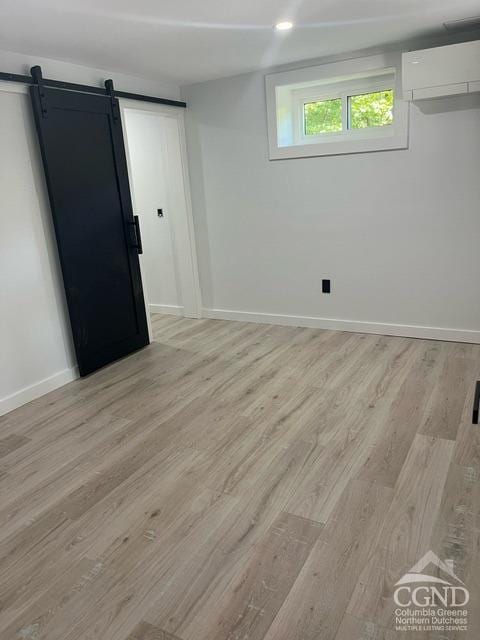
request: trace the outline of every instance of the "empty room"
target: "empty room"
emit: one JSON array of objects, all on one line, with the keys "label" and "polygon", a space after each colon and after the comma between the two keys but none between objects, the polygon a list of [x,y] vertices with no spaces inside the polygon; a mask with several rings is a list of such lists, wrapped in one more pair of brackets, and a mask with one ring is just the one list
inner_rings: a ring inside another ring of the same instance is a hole
[{"label": "empty room", "polygon": [[479,640],[480,629],[480,0],[223,0],[42,0],[0,0],[0,640]]}]

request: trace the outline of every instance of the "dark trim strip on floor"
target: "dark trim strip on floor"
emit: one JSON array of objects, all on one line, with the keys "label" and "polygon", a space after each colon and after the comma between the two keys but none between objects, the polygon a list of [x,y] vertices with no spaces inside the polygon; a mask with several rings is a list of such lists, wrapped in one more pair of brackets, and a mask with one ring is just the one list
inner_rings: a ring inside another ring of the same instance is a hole
[{"label": "dark trim strip on floor", "polygon": [[480,381],[477,381],[476,385],[475,392],[473,407],[473,411],[472,420],[473,424],[478,424],[479,422],[479,416],[480,394]]}]

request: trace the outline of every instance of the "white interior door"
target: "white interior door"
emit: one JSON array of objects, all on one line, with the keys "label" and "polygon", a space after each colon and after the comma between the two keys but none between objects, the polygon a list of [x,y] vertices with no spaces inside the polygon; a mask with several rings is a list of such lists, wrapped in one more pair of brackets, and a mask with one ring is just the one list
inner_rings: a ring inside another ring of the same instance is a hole
[{"label": "white interior door", "polygon": [[188,177],[185,170],[185,161],[181,135],[183,122],[178,115],[170,115],[158,110],[156,105],[141,107],[123,105],[123,121],[133,202],[134,213],[139,216],[142,235],[143,251],[141,262],[146,299],[150,312],[171,313],[198,318],[200,310],[199,290],[191,213],[189,206]]}]

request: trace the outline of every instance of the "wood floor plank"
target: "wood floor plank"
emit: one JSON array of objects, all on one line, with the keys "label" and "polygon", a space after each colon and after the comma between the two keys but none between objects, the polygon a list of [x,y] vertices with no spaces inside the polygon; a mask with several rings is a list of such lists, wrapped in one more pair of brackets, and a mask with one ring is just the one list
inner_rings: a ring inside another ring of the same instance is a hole
[{"label": "wood floor plank", "polygon": [[470,605],[468,608],[469,617],[468,618],[468,631],[463,634],[469,640],[477,640],[480,636],[480,607],[477,605],[480,600],[480,562],[477,553],[469,568],[469,574],[466,580],[466,588],[468,589],[470,596]]},{"label": "wood floor plank", "polygon": [[[348,614],[345,614],[338,629],[335,640],[388,640],[387,636],[388,632],[386,629],[380,627],[374,623],[357,618]],[[409,636],[407,640],[412,640]]]},{"label": "wood floor plank", "polygon": [[200,620],[204,620],[204,610],[213,616],[219,613],[221,599],[251,560],[257,546],[275,521],[290,496],[297,477],[309,454],[309,447],[300,442],[294,446],[277,455],[263,471],[258,483],[262,490],[250,490],[219,526],[215,535],[209,535],[197,549],[195,554],[180,565],[169,578],[168,587],[145,617],[146,620],[187,640],[198,637]]},{"label": "wood floor plank", "polygon": [[453,441],[417,435],[413,443],[394,489],[394,496],[386,512],[378,543],[359,578],[348,607],[348,613],[357,617],[365,619],[387,628],[392,628],[394,620],[393,612],[395,607],[393,600],[394,583],[430,550],[433,541],[435,524],[438,518],[449,467],[453,454]]},{"label": "wood floor plank", "polygon": [[59,576],[51,583],[45,585],[40,597],[29,612],[29,617],[21,623],[17,620],[12,624],[2,628],[2,640],[35,640],[46,637],[45,632],[53,618],[62,614],[66,611],[71,600],[75,598],[78,594],[87,589],[91,583],[102,571],[102,566],[100,562],[90,559],[81,559],[76,563],[70,566],[67,572]]},{"label": "wood floor plank", "polygon": [[368,459],[381,433],[386,416],[389,410],[388,392],[393,387],[392,393],[396,393],[397,385],[402,382],[409,370],[410,355],[409,345],[399,342],[392,344],[392,358],[398,358],[396,367],[392,367],[381,359],[381,366],[373,367],[368,374],[362,374],[364,378],[364,385],[361,389],[365,397],[364,402],[368,409],[359,415],[357,407],[363,403],[357,394],[352,393],[345,404],[346,408],[341,422],[332,421],[333,434],[327,445],[313,452],[311,462],[300,481],[296,491],[286,509],[295,514],[325,523],[330,516],[343,491],[351,479],[358,475],[362,467]]},{"label": "wood floor plank", "polygon": [[156,627],[145,622],[141,622],[128,636],[125,640],[179,640],[178,638]]},{"label": "wood floor plank", "polygon": [[70,462],[51,466],[48,457],[42,451],[40,460],[33,456],[32,470],[26,464],[15,474],[15,467],[9,469],[4,478],[0,479],[0,495],[2,499],[0,511],[0,540],[4,540],[19,527],[23,527],[43,514],[67,495],[103,472],[104,467],[114,463],[144,439],[144,435],[133,430],[132,424],[122,420],[114,419],[109,422],[111,429],[104,432],[94,448],[88,448],[75,457],[75,449],[71,450],[72,458]]},{"label": "wood floor plank", "polygon": [[465,581],[469,578],[480,544],[480,474],[474,469],[470,467],[463,467],[452,463],[449,468],[438,516],[434,526],[431,547],[440,558],[447,558],[453,561],[455,574]]},{"label": "wood floor plank", "polygon": [[[37,599],[43,585],[52,582],[58,572],[63,572],[79,557],[107,557],[118,551],[127,553],[130,547],[129,540],[146,540],[162,535],[158,524],[161,519],[162,527],[171,526],[174,521],[178,527],[192,526],[202,512],[198,498],[202,497],[194,481],[189,476],[189,472],[194,466],[199,452],[177,450],[167,457],[154,458],[137,473],[131,476],[104,499],[99,501],[82,517],[74,521],[69,520],[61,506],[55,506],[35,523],[7,541],[11,547],[7,556],[2,559],[0,575],[0,626],[13,619]],[[2,552],[8,545],[2,544]],[[194,515],[189,509],[194,508]]]},{"label": "wood floor plank", "polygon": [[222,597],[216,610],[217,616],[209,609],[195,618],[187,629],[182,629],[182,637],[187,638],[203,637],[212,640],[235,640],[239,638],[247,638],[251,640],[262,640],[289,592],[302,567],[307,559],[314,544],[319,538],[322,528],[320,524],[282,512],[265,535],[259,542],[246,566]]},{"label": "wood floor plank", "polygon": [[15,538],[15,531],[21,530],[37,520],[65,496],[99,473],[98,467],[110,460],[114,461],[123,452],[129,449],[136,440],[128,421],[114,419],[109,421],[110,431],[106,431],[93,449],[89,447],[77,457],[75,447],[69,452],[72,457],[70,462],[51,465],[51,461],[44,451],[40,451],[40,459],[33,453],[31,469],[25,460],[17,473],[15,467],[11,467],[0,481],[0,495],[1,499],[0,516],[0,541],[4,541],[11,537]]},{"label": "wood floor plank", "polygon": [[348,485],[320,539],[315,545],[299,576],[265,637],[265,640],[311,640],[318,638],[326,640],[335,638],[338,628],[346,610],[356,580],[375,545],[379,529],[392,496],[392,490],[357,481]]},{"label": "wood floor plank", "polygon": [[[96,561],[100,569],[89,582],[88,589],[81,589],[69,597],[65,610],[55,608],[55,599],[47,592],[44,598],[38,599],[15,619],[8,629],[28,626],[39,614],[46,620],[35,640],[79,640],[88,637],[111,640],[121,637],[126,626],[141,620],[154,597],[159,597],[164,587],[162,581],[171,572],[171,567],[181,563],[189,548],[195,545],[195,524],[202,523],[202,531],[207,527],[215,532],[216,523],[221,524],[225,515],[231,508],[231,503],[222,498],[204,500],[201,506],[197,501],[185,508],[185,502],[180,503],[184,513],[173,512],[163,527],[161,517],[156,524],[152,520],[147,526],[155,528],[147,528],[141,523],[126,531],[118,541],[114,540],[110,546]],[[150,519],[150,512],[145,519]]]},{"label": "wood floor plank", "polygon": [[[156,343],[84,379],[78,380],[0,418],[0,639],[5,640],[379,640],[393,639],[391,595],[394,582],[430,548],[452,561],[470,590],[473,604],[480,596],[480,430],[470,423],[474,384],[480,377],[480,346],[310,329],[156,315],[152,323]],[[469,639],[480,637],[479,607],[472,606]],[[433,640],[422,633],[410,640]]]},{"label": "wood floor plank", "polygon": [[382,422],[382,428],[378,441],[372,449],[371,453],[359,473],[359,479],[377,482],[386,486],[393,487],[396,482],[414,438],[428,415],[428,408],[431,404],[430,399],[434,393],[438,376],[438,371],[442,356],[442,348],[441,343],[431,342],[416,350],[410,371],[403,383],[399,387],[398,394],[394,397]]},{"label": "wood floor plank", "polygon": [[473,378],[476,366],[475,359],[466,354],[454,355],[459,350],[456,345],[452,346],[448,345],[444,350],[445,354],[443,365],[428,405],[424,422],[418,432],[423,434],[455,441],[460,424],[470,384]]},{"label": "wood floor plank", "polygon": [[24,436],[15,434],[10,435],[0,439],[0,458],[2,458],[26,444],[30,442],[30,439]]}]

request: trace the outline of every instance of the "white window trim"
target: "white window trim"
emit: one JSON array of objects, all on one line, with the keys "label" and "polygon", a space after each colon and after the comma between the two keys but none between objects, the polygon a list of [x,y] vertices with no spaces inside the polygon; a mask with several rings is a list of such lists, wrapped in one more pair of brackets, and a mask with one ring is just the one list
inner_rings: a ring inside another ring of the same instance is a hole
[{"label": "white window trim", "polygon": [[[266,90],[269,150],[270,159],[280,159],[358,153],[408,148],[409,103],[403,100],[401,81],[401,52],[383,54],[272,74],[266,76]],[[347,115],[343,107],[344,131],[323,134],[313,137],[302,135],[304,102],[354,95],[387,89],[394,89],[394,124],[375,128],[353,130],[345,128]],[[292,85],[305,85],[292,91],[293,102],[292,109],[293,144],[286,146],[278,146],[277,117],[277,88]],[[333,84],[328,81],[336,78],[345,78],[345,82]],[[394,76],[394,86],[392,86],[392,76]]]}]

